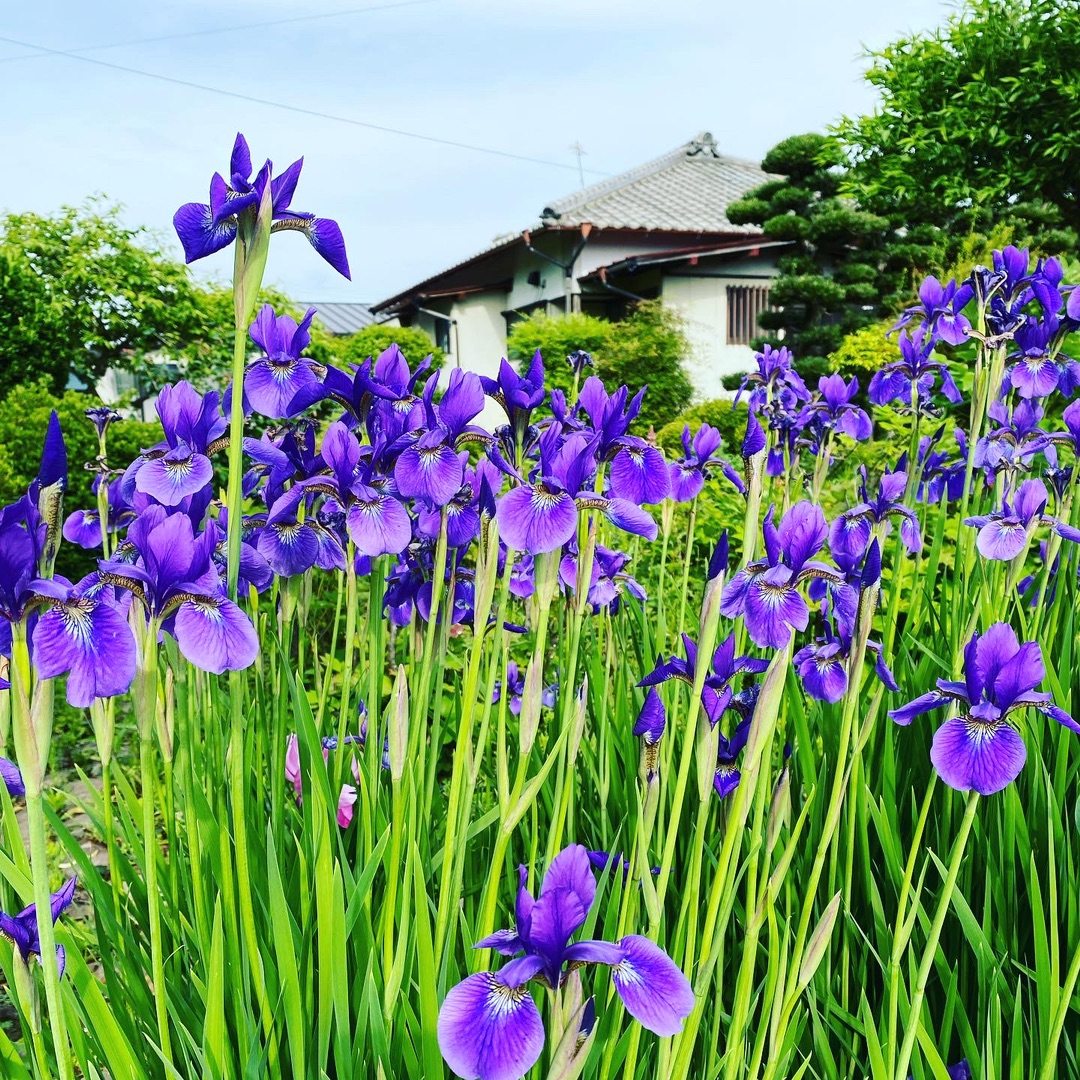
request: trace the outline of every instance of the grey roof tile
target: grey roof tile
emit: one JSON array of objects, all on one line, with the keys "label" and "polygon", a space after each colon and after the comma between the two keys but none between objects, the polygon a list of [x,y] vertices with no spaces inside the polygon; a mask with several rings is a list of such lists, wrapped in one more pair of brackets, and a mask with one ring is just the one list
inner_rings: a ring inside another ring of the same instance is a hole
[{"label": "grey roof tile", "polygon": [[375,317],[369,305],[356,302],[328,302],[324,303],[311,303],[300,307],[316,307],[315,321],[319,322],[329,332],[336,335],[345,335],[357,332],[375,323]]},{"label": "grey roof tile", "polygon": [[720,154],[712,135],[707,133],[652,161],[550,204],[541,214],[543,224],[553,226],[575,226],[588,223],[597,228],[639,229],[693,232],[757,233],[756,226],[733,226],[725,216],[728,205],[771,177],[754,163]]}]

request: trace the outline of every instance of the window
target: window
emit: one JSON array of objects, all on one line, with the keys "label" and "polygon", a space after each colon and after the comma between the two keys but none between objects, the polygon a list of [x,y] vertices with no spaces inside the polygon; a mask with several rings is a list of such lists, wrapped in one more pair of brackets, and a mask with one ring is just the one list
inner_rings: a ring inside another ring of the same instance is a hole
[{"label": "window", "polygon": [[768,286],[727,286],[727,330],[726,345],[748,345],[752,339],[759,334],[758,320],[760,313],[771,309]]},{"label": "window", "polygon": [[452,323],[450,319],[445,317],[434,318],[434,334],[436,347],[441,350],[444,354],[448,354],[452,352],[451,345],[451,329]]}]

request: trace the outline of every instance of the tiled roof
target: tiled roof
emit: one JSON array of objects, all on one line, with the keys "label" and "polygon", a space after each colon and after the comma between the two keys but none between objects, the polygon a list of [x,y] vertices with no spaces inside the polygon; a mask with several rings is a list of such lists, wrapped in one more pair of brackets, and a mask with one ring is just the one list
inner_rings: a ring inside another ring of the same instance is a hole
[{"label": "tiled roof", "polygon": [[362,303],[329,302],[325,303],[313,303],[300,306],[316,308],[315,321],[319,322],[329,332],[336,335],[345,335],[357,332],[374,323],[375,318],[369,305]]},{"label": "tiled roof", "polygon": [[587,223],[597,228],[636,229],[688,232],[758,233],[756,226],[734,226],[726,219],[727,206],[770,178],[757,164],[720,154],[712,134],[705,132],[686,144],[650,162],[552,203],[541,212],[543,225],[572,227]]}]

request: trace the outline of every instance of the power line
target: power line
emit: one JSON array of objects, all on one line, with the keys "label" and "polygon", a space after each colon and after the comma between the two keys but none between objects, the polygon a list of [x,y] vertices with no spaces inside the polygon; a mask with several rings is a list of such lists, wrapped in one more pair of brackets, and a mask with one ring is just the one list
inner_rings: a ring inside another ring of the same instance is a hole
[{"label": "power line", "polygon": [[[438,0],[398,0],[398,2],[380,4],[361,8],[355,8],[239,25],[212,28],[131,39],[125,41],[81,47],[67,50],[67,54],[73,55],[138,45],[265,28],[395,9],[438,2]],[[0,58],[0,64],[42,57],[49,53],[38,46],[28,46],[36,51]]]},{"label": "power line", "polygon": [[[64,50],[54,49],[1,35],[0,41],[47,54],[69,58],[80,62],[151,79],[169,84],[216,94],[233,99],[280,109],[301,115],[333,121],[373,131],[493,156],[577,172],[577,165],[529,156],[492,147],[481,146],[405,130],[289,104],[114,63]],[[592,169],[584,170],[602,176],[611,175]]]}]

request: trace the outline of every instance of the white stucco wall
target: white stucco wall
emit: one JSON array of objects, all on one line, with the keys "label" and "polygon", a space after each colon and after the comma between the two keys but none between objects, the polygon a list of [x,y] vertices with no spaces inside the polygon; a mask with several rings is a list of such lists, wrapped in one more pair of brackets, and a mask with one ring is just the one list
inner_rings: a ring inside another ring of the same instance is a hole
[{"label": "white stucco wall", "polygon": [[726,340],[727,326],[727,287],[732,286],[763,285],[763,277],[742,277],[682,276],[670,275],[663,278],[661,299],[684,317],[693,352],[686,366],[699,401],[731,395],[720,384],[724,376],[747,371],[754,366],[753,352],[747,345],[729,345]]},{"label": "white stucco wall", "polygon": [[457,325],[451,332],[451,352],[447,359],[447,366],[459,366],[483,375],[493,376],[497,374],[501,359],[506,355],[506,322],[502,313],[506,306],[506,292],[497,291],[478,294],[457,300],[453,304],[450,312]]}]

